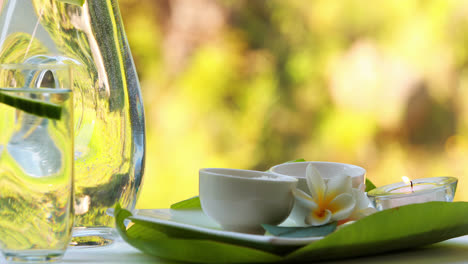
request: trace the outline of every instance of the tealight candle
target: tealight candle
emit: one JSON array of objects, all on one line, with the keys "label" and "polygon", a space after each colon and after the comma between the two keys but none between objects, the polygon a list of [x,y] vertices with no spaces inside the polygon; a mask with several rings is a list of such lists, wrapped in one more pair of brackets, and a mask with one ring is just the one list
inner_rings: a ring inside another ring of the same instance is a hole
[{"label": "tealight candle", "polygon": [[414,203],[421,203],[433,201],[445,201],[449,202],[453,201],[458,180],[453,177],[439,177],[418,179],[411,181],[406,177],[403,182],[396,183],[379,187],[368,192],[368,196],[374,206],[378,210],[382,210]]}]

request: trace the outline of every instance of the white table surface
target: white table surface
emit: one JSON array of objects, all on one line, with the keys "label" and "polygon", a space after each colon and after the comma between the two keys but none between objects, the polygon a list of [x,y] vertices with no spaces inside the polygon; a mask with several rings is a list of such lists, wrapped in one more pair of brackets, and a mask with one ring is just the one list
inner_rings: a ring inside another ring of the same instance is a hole
[{"label": "white table surface", "polygon": [[[442,263],[468,263],[468,236],[463,236],[421,248],[407,250],[407,251],[392,253],[369,257],[358,258],[347,260],[331,262],[326,263],[409,263],[413,264]],[[86,263],[88,264],[133,263],[137,264],[142,263],[155,263],[174,264],[178,262],[156,258],[144,254],[124,242],[120,240],[111,245],[106,247],[79,249],[71,249],[67,251],[62,263],[71,264],[77,264]]]},{"label": "white table surface", "polygon": [[[421,248],[406,250],[406,251],[390,253],[376,256],[358,258],[340,261],[326,262],[327,263],[397,263],[425,264],[436,263],[468,263],[468,236],[463,236]],[[152,257],[145,254],[127,244],[123,240],[119,240],[109,246],[93,248],[72,248],[67,251],[63,260],[61,263],[66,264],[110,264],[129,263],[140,264],[145,263],[178,264],[179,262]],[[3,258],[0,263],[4,263]]]}]

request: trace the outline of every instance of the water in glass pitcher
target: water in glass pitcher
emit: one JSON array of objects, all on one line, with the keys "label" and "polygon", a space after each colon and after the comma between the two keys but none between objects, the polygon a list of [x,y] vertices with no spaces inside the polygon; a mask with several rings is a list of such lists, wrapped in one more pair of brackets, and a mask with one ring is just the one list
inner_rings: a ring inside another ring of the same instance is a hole
[{"label": "water in glass pitcher", "polygon": [[76,191],[74,243],[85,245],[105,245],[112,241],[114,233],[114,219],[106,214],[106,210],[119,202],[123,208],[132,210],[135,206],[143,175],[145,151],[145,133],[143,108],[139,84],[132,57],[128,45],[116,0],[104,1],[86,1],[82,7],[57,0],[4,0],[0,15],[0,63],[52,63],[73,65],[73,89],[75,97],[75,184]]}]

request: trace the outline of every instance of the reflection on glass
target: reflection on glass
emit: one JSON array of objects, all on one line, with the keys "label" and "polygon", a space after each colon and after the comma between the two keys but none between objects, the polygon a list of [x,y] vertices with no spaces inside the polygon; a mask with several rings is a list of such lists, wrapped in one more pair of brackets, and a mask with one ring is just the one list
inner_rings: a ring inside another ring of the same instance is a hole
[{"label": "reflection on glass", "polygon": [[86,236],[75,241],[88,245],[105,244],[112,240],[114,220],[106,214],[106,208],[114,206],[117,201],[129,209],[133,209],[142,180],[145,148],[144,117],[138,80],[126,39],[116,1],[92,1],[86,2],[83,7],[64,3],[58,0],[10,0],[4,2],[0,16],[0,63],[19,63],[26,62],[35,64],[46,63],[69,64],[74,65],[75,118],[76,200],[77,211],[75,236]]},{"label": "reflection on glass", "polygon": [[22,64],[17,65],[0,65],[0,143],[1,148],[0,157],[0,249],[8,261],[26,262],[31,261],[38,262],[61,259],[70,242],[74,217],[73,202],[74,157],[73,108],[73,95],[70,86],[70,69],[64,65],[48,67]]}]

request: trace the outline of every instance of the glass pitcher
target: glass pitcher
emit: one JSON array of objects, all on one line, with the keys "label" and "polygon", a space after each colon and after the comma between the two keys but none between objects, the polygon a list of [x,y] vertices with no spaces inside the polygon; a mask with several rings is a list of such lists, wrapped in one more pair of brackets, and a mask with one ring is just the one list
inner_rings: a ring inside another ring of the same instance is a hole
[{"label": "glass pitcher", "polygon": [[71,0],[2,0],[1,4],[0,23],[0,63],[39,63],[72,64],[75,96],[75,212],[74,245],[104,245],[112,242],[115,234],[113,217],[106,215],[106,210],[118,203],[130,210],[134,209],[143,174],[145,153],[145,128],[143,107],[138,79],[124,30],[118,6],[117,0],[95,1],[85,1],[82,6],[69,3]]}]

